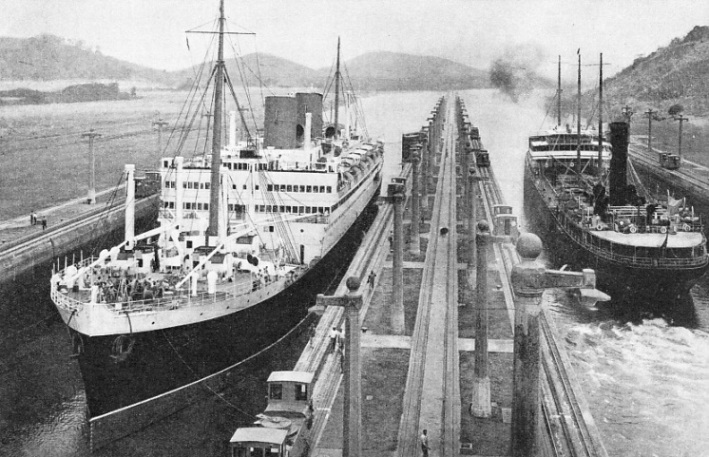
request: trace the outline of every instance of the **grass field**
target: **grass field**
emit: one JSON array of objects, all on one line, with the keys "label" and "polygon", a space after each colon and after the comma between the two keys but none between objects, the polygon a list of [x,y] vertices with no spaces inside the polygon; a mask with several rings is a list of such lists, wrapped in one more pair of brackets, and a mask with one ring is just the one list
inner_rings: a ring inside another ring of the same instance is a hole
[{"label": "grass field", "polygon": [[[175,137],[168,142],[171,128],[176,124],[187,96],[186,92],[155,91],[143,93],[135,100],[61,104],[13,106],[0,107],[0,220],[5,220],[37,211],[86,194],[88,189],[88,141],[80,135],[93,129],[102,136],[93,143],[96,162],[96,188],[100,190],[116,186],[120,182],[125,163],[135,164],[138,172],[148,169],[155,169],[161,156],[171,157],[175,155]],[[205,130],[192,135],[181,154],[188,157],[203,153]],[[165,153],[157,152],[158,134],[151,124],[160,117],[170,123],[161,136]],[[254,109],[261,110],[260,101]],[[240,103],[245,104],[244,97],[240,97]],[[257,118],[258,126],[263,123]],[[227,110],[234,109],[227,104]]]}]

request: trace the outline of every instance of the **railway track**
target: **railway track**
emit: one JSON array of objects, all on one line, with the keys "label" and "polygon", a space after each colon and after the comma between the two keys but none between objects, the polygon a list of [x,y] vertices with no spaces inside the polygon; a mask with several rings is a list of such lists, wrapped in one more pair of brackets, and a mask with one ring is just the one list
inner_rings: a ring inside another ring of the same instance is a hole
[{"label": "railway track", "polygon": [[[567,372],[565,367],[571,366],[558,342],[558,333],[548,313],[542,311],[541,320],[541,347],[542,377],[541,381],[542,395],[542,418],[547,438],[545,445],[548,455],[560,456],[608,456],[599,438],[599,434],[584,398],[575,393],[581,390],[571,373]],[[493,224],[493,206],[505,203],[491,168],[477,167],[481,180],[476,183],[482,202],[480,210],[484,219]],[[495,242],[494,247],[496,257],[502,268],[500,275],[506,292],[511,326],[514,326],[513,292],[508,280],[513,266],[521,260],[512,244]]]},{"label": "railway track", "polygon": [[[429,444],[434,454],[444,456],[457,455],[460,430],[460,404],[457,338],[457,259],[455,157],[455,125],[450,121],[446,123],[434,206],[431,219],[431,233],[427,250],[411,353],[399,435],[397,455],[403,457],[419,454],[418,437],[422,429],[429,429]],[[447,119],[455,119],[449,106]]]},{"label": "railway track", "polygon": [[[632,159],[637,161],[648,167],[660,169],[659,171],[664,172],[677,177],[693,186],[704,189],[709,188],[709,179],[704,178],[694,173],[688,173],[686,169],[682,168],[675,170],[670,170],[661,168],[655,153],[651,153],[636,145],[630,145],[629,150],[632,154]],[[695,166],[692,168],[699,168]]]}]

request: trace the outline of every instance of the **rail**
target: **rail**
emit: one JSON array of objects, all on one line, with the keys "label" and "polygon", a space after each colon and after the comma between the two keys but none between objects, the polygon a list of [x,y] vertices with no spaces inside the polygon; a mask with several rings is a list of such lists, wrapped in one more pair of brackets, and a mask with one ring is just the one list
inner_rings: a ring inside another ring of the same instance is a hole
[{"label": "rail", "polygon": [[[576,381],[572,372],[567,372],[567,367],[572,367],[563,349],[559,344],[560,338],[551,317],[542,306],[540,349],[542,353],[542,378],[540,383],[543,395],[541,408],[543,432],[542,438],[548,445],[549,454],[558,457],[574,456],[579,457],[607,457],[607,453],[600,438],[600,434],[591,415],[587,404]],[[495,205],[504,204],[504,200],[491,168],[478,168],[479,175],[482,179],[476,182],[481,193],[482,204],[480,208],[484,218],[493,226],[492,209]],[[496,252],[496,257],[502,261],[500,274],[503,284],[508,283],[514,264],[519,263],[519,257],[512,244],[495,242],[493,246]],[[514,318],[512,309],[510,314],[512,322]]]},{"label": "rail", "polygon": [[[432,229],[427,248],[416,322],[414,329],[399,433],[397,455],[401,457],[418,454],[418,434],[421,428],[436,426],[431,435],[431,444],[441,443],[441,456],[457,455],[460,428],[460,403],[457,340],[457,281],[448,279],[457,275],[457,254],[455,180],[454,151],[453,147],[454,123],[447,122],[442,155],[443,159],[437,182],[436,195],[430,225]],[[428,369],[427,364],[434,362],[429,357],[441,357],[444,365]],[[433,309],[434,301],[436,305],[443,303],[446,309]],[[436,227],[447,228],[447,233],[441,232]],[[427,376],[430,370],[437,371]],[[436,439],[440,432],[440,441]]]}]

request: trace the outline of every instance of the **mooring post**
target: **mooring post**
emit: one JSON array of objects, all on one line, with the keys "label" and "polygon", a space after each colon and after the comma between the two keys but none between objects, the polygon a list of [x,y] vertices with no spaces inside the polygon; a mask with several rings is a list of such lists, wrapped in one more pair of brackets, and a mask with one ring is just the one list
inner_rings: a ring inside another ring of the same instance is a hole
[{"label": "mooring post", "polygon": [[390,313],[392,332],[399,335],[404,334],[405,330],[403,295],[403,214],[404,186],[399,183],[393,183],[388,185],[388,196],[391,203],[394,207],[394,228],[392,248],[393,252],[393,276],[392,287],[393,285]]},{"label": "mooring post", "polygon": [[420,255],[420,214],[421,214],[419,198],[419,173],[418,168],[420,160],[420,155],[418,152],[414,152],[411,157],[410,161],[412,165],[412,189],[411,212],[410,235],[409,252],[416,256]]},{"label": "mooring post", "polygon": [[342,457],[361,457],[361,377],[360,344],[360,331],[359,312],[363,303],[362,295],[359,291],[360,283],[359,277],[348,277],[346,284],[349,292],[344,296],[328,296],[318,295],[317,300],[327,306],[339,306],[345,308],[345,346],[344,381],[345,385],[343,419],[343,440]]},{"label": "mooring post", "polygon": [[492,240],[488,221],[480,221],[477,225],[477,235],[475,241],[477,245],[477,270],[475,312],[475,360],[473,390],[471,412],[475,417],[486,418],[491,416],[490,385],[490,380],[488,372],[488,283],[487,252]]},{"label": "mooring post", "polygon": [[540,319],[542,288],[545,267],[536,261],[542,250],[542,242],[535,234],[525,233],[518,240],[517,251],[521,258],[521,262],[513,267],[511,278],[516,298],[515,305],[513,396],[512,415],[512,457],[535,457],[539,455],[538,435],[539,421],[541,410],[539,377],[540,379]]}]

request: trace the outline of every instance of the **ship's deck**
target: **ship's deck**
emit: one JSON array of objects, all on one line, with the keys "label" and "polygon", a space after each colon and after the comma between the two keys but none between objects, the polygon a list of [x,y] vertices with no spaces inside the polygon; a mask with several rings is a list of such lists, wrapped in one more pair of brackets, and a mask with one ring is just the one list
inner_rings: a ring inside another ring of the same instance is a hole
[{"label": "ship's deck", "polygon": [[590,230],[589,232],[599,238],[613,243],[637,247],[659,248],[663,246],[667,240],[666,248],[690,248],[701,245],[703,241],[703,235],[698,232],[679,232],[675,234],[648,233],[636,234],[627,234],[610,230]]}]

